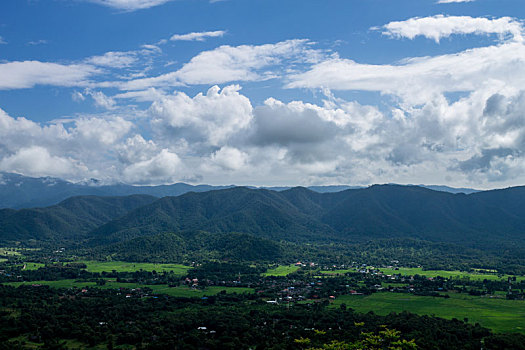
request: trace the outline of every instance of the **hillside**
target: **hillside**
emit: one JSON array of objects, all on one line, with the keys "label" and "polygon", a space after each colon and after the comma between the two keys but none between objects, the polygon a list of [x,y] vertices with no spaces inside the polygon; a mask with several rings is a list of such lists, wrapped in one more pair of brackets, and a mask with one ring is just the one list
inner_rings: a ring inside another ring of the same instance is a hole
[{"label": "hillside", "polygon": [[314,241],[354,241],[384,238],[412,238],[437,242],[450,242],[476,246],[486,246],[508,242],[524,241],[525,232],[525,202],[522,198],[523,188],[513,188],[505,190],[474,193],[469,195],[440,192],[414,186],[380,185],[362,189],[347,190],[335,193],[317,193],[304,188],[296,188],[280,192],[239,188],[201,193],[192,193],[176,197],[167,197],[133,211],[123,217],[108,223],[93,231],[91,235],[97,241],[118,241],[161,232],[196,229],[212,232],[244,232],[275,240],[283,240],[299,242]]},{"label": "hillside", "polygon": [[85,237],[87,233],[102,224],[119,217],[134,209],[151,203],[158,198],[144,195],[132,195],[134,196],[118,197],[81,196],[67,199],[52,207],[16,210],[10,209],[0,209],[0,241],[21,241],[30,239],[60,241]]},{"label": "hillside", "polygon": [[89,240],[89,245],[106,245],[152,235],[190,231],[203,231],[213,234],[227,234],[237,232],[268,240],[302,243],[310,242],[327,243],[331,242],[348,243],[379,239],[404,238],[436,242],[454,243],[474,247],[513,246],[525,240],[525,187],[465,194],[454,194],[430,190],[416,186],[378,185],[363,189],[353,189],[332,193],[319,193],[300,187],[279,192],[261,189],[235,188],[199,193],[191,192],[180,196],[157,199],[149,196],[107,197],[75,197],[46,208],[16,210],[8,209],[0,210],[0,234],[3,241],[32,239],[57,241],[80,237]]},{"label": "hillside", "polygon": [[[43,207],[54,205],[68,198],[75,196],[93,195],[98,196],[126,196],[136,194],[150,195],[155,197],[178,196],[190,192],[204,192],[237,187],[233,185],[224,186],[200,185],[192,185],[184,183],[177,183],[168,185],[148,186],[137,186],[120,183],[108,185],[103,185],[97,179],[76,183],[69,182],[58,178],[46,177],[34,178],[12,173],[0,172],[0,208],[11,208],[15,209]],[[320,193],[332,193],[346,190],[364,188],[357,186],[337,185],[329,186],[311,186],[307,189]],[[419,185],[419,187],[425,187],[445,192],[456,193],[471,193],[477,191],[470,189],[459,189],[443,186],[433,186]],[[291,187],[259,187],[274,191],[285,191]],[[250,189],[258,189],[258,187],[249,186]]]}]

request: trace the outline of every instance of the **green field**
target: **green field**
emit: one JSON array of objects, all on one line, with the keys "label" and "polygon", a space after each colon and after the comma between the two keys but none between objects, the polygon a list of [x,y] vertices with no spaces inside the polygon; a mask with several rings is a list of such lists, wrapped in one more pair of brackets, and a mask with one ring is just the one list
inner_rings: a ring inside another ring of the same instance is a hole
[{"label": "green field", "polygon": [[456,318],[460,320],[467,318],[469,323],[478,323],[497,332],[516,332],[525,333],[525,301],[517,301],[484,297],[477,297],[459,294],[449,294],[450,298],[415,296],[410,294],[386,292],[382,293],[375,293],[369,296],[355,295],[348,295],[340,296],[332,303],[331,307],[338,307],[342,304],[359,312],[366,312],[373,311],[381,316],[394,312],[408,311],[419,315],[432,315],[448,319]]},{"label": "green field", "polygon": [[118,261],[105,262],[95,261],[78,261],[78,263],[83,263],[87,265],[87,271],[92,272],[110,272],[114,270],[118,272],[133,272],[141,270],[148,271],[152,271],[154,270],[158,272],[168,271],[172,271],[176,274],[182,276],[186,274],[191,267],[179,264],[165,264],[143,263],[134,263]]},{"label": "green field", "polygon": [[[416,274],[429,277],[436,277],[440,276],[446,278],[463,278],[467,277],[472,280],[497,280],[506,279],[514,276],[508,275],[500,275],[488,273],[477,273],[457,271],[433,270],[424,270],[421,268],[400,268],[397,270],[390,268],[381,268],[380,271],[387,275],[399,274],[404,275],[416,275]],[[517,281],[525,280],[525,276],[517,276]]]},{"label": "green field", "polygon": [[338,270],[324,270],[318,271],[322,274],[331,275],[343,275],[346,273],[352,273],[356,272],[356,269],[342,269]]},{"label": "green field", "polygon": [[261,275],[266,276],[287,276],[287,275],[297,271],[300,267],[299,266],[291,265],[281,265],[274,268],[268,270]]},{"label": "green field", "polygon": [[41,267],[43,267],[46,265],[42,263],[35,263],[29,262],[24,264],[25,268],[23,269],[30,270],[36,270]]},{"label": "green field", "polygon": [[177,297],[199,297],[216,295],[223,291],[227,293],[252,293],[255,291],[251,288],[229,287],[222,287],[212,286],[208,287],[203,290],[197,289],[193,289],[186,287],[170,287],[166,285],[142,285],[134,283],[125,283],[108,281],[105,285],[99,286],[94,282],[80,282],[70,279],[65,280],[53,281],[14,282],[5,283],[5,285],[10,285],[16,287],[23,285],[47,285],[56,288],[69,288],[73,287],[82,288],[86,287],[89,288],[115,289],[124,288],[130,289],[147,287],[152,289],[156,294],[164,294]]},{"label": "green field", "polygon": [[12,248],[0,248],[0,255],[3,256],[20,256],[21,254],[19,251],[15,250],[9,250]]}]

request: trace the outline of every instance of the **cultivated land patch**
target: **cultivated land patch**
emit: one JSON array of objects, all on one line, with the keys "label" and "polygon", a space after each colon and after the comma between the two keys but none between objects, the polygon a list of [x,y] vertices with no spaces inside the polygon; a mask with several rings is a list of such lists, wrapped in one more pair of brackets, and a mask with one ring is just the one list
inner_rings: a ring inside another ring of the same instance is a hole
[{"label": "cultivated land patch", "polygon": [[155,272],[173,271],[174,274],[182,276],[186,274],[191,267],[179,264],[166,264],[144,263],[135,263],[119,261],[104,262],[94,261],[78,261],[78,263],[83,263],[87,266],[86,270],[90,272],[95,272],[99,273],[104,272],[111,272],[114,270],[118,272],[133,272],[141,270],[146,271],[157,271]]},{"label": "cultivated land patch", "polygon": [[[509,277],[516,277],[511,275],[505,275],[493,273],[484,273],[472,272],[456,271],[434,270],[424,270],[421,268],[399,268],[398,270],[391,268],[381,268],[380,271],[387,275],[399,274],[405,276],[415,275],[417,274],[422,276],[431,277],[458,278],[465,278],[467,277],[472,280],[479,280],[481,281],[485,279],[490,280],[505,280]],[[517,281],[525,280],[525,276],[516,276]]]},{"label": "cultivated land patch", "polygon": [[261,274],[264,276],[287,276],[287,275],[297,271],[300,267],[299,266],[291,265],[281,265],[274,268],[269,269],[265,272]]},{"label": "cultivated land patch", "polygon": [[254,293],[254,289],[250,288],[234,287],[229,287],[211,286],[204,289],[194,289],[184,286],[170,287],[166,285],[145,285],[134,283],[128,283],[108,281],[103,285],[97,285],[96,282],[85,282],[72,279],[65,279],[67,280],[49,281],[15,282],[3,283],[6,285],[17,287],[21,285],[35,285],[33,286],[42,285],[49,286],[55,288],[86,288],[114,289],[125,288],[125,289],[150,288],[157,294],[164,294],[176,297],[197,297],[212,296],[224,292],[229,294],[234,293]]},{"label": "cultivated land patch", "polygon": [[338,297],[331,305],[331,307],[339,307],[344,303],[347,307],[363,313],[373,311],[377,314],[384,315],[394,312],[408,311],[420,315],[429,315],[449,319],[455,318],[461,320],[467,318],[469,323],[477,323],[496,332],[514,332],[525,333],[525,301],[512,300],[484,297],[476,297],[463,294],[449,293],[450,298],[419,296],[401,293],[380,292],[368,296],[356,295],[346,295]]},{"label": "cultivated land patch", "polygon": [[41,267],[45,267],[45,264],[41,263],[39,263],[27,262],[22,265],[24,270],[36,270]]}]

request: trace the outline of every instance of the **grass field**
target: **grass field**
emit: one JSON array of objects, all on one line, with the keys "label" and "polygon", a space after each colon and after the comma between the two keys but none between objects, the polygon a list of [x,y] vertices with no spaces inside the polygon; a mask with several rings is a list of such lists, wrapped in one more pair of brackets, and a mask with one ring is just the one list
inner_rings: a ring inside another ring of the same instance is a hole
[{"label": "grass field", "polygon": [[375,293],[369,296],[346,295],[338,297],[330,307],[339,307],[343,302],[348,307],[360,312],[366,312],[373,311],[380,315],[385,315],[391,312],[409,311],[416,314],[425,315],[432,315],[448,319],[456,318],[460,320],[467,318],[469,323],[477,323],[496,332],[516,332],[525,333],[525,302],[483,297],[476,297],[459,294],[449,294],[450,298],[414,296],[409,294],[383,292],[385,293]]},{"label": "grass field", "polygon": [[56,288],[69,288],[73,287],[82,288],[86,287],[91,288],[113,289],[124,288],[130,289],[147,287],[152,289],[156,294],[164,294],[177,297],[199,297],[216,295],[223,291],[227,293],[252,293],[255,291],[251,288],[229,287],[224,287],[210,286],[203,290],[196,290],[186,287],[170,287],[166,285],[142,285],[131,283],[112,282],[108,281],[104,286],[97,286],[95,282],[78,282],[72,279],[67,280],[51,281],[16,282],[4,283],[15,287],[22,285],[35,285],[33,284],[47,285]]},{"label": "grass field", "polygon": [[22,254],[17,250],[19,249],[13,248],[0,248],[0,255],[3,256],[19,256]]},{"label": "grass field", "polygon": [[186,274],[191,267],[179,264],[165,264],[143,263],[134,263],[118,261],[105,262],[93,261],[78,261],[79,263],[83,263],[87,265],[87,271],[92,272],[110,272],[114,270],[121,272],[133,272],[141,270],[148,271],[152,271],[154,270],[158,272],[167,271],[172,271],[176,274],[182,276]]},{"label": "grass field", "polygon": [[[431,270],[424,270],[421,268],[399,268],[398,270],[383,268],[379,269],[385,274],[390,275],[394,274],[409,275],[414,275],[416,274],[429,277],[435,277],[440,276],[446,278],[461,278],[468,277],[472,280],[481,280],[485,279],[490,280],[497,280],[506,279],[513,276],[507,275],[500,275],[488,273],[476,273],[457,271]],[[525,276],[517,276],[517,281],[525,280]]]},{"label": "grass field", "polygon": [[322,274],[329,275],[344,275],[345,273],[356,272],[356,269],[341,269],[339,270],[324,270],[318,271]]},{"label": "grass field", "polygon": [[293,265],[280,265],[280,266],[270,269],[269,269],[264,273],[261,275],[266,276],[287,276],[287,275],[297,271],[300,267]]},{"label": "grass field", "polygon": [[41,267],[43,267],[46,265],[42,263],[35,263],[29,262],[24,264],[26,270],[36,270]]}]

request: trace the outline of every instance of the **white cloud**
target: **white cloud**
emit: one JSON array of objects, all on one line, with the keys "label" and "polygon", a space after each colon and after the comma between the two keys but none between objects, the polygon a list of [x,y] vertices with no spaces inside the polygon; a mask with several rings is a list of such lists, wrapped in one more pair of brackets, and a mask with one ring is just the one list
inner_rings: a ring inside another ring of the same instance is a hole
[{"label": "white cloud", "polygon": [[14,62],[0,63],[0,90],[5,89],[13,89],[30,88],[36,85],[73,86],[86,86],[90,77],[99,72],[97,69],[89,65],[81,64],[64,65],[60,64],[36,61],[18,61]]},{"label": "white cloud", "polygon": [[172,0],[85,0],[87,1],[105,6],[110,7],[121,10],[130,11],[145,9],[161,5]]},{"label": "white cloud", "polygon": [[[134,124],[120,117],[108,117],[104,118],[88,117],[59,121],[42,125],[24,118],[12,118],[0,109],[0,160],[4,171],[14,171],[28,175],[42,175],[59,176],[68,179],[81,179],[101,175],[118,178],[118,174],[108,164],[114,149],[129,132]],[[42,160],[35,161],[35,165],[31,167],[31,162],[39,156]],[[44,166],[46,162],[50,163],[49,167]],[[69,164],[70,170],[66,171]]]},{"label": "white cloud", "polygon": [[137,134],[132,137],[128,138],[124,143],[119,145],[116,147],[119,159],[122,163],[128,165],[139,162],[144,162],[154,157],[158,152],[158,148],[154,141],[150,140],[145,140],[141,135]]},{"label": "white cloud", "polygon": [[86,60],[86,64],[87,63],[99,66],[109,67],[116,68],[123,68],[128,67],[134,64],[137,60],[136,53],[134,52],[108,52],[103,55],[99,56],[94,56]]},{"label": "white cloud", "polygon": [[173,35],[170,39],[172,41],[203,41],[207,38],[222,37],[226,32],[227,31],[220,30],[218,31],[193,32],[185,34],[177,34]]},{"label": "white cloud", "polygon": [[186,84],[219,84],[237,81],[259,81],[281,76],[284,62],[289,70],[296,64],[316,62],[323,55],[318,51],[310,48],[310,43],[306,40],[289,40],[273,44],[257,45],[221,46],[213,50],[201,52],[178,70],[173,72],[154,77],[134,80],[120,85],[121,89],[128,90],[141,90],[157,86],[180,86]]},{"label": "white cloud", "polygon": [[0,170],[20,173],[31,176],[54,176],[61,177],[81,173],[87,173],[88,169],[83,165],[72,159],[51,155],[46,148],[36,146],[32,146],[27,148],[23,148],[19,150],[14,154],[6,157],[0,160]]},{"label": "white cloud", "polygon": [[133,99],[139,102],[152,102],[160,100],[165,96],[164,92],[160,90],[154,88],[150,88],[146,90],[130,91],[113,96],[113,99]]},{"label": "white cloud", "polygon": [[472,2],[476,0],[440,0],[436,3],[438,4],[453,3],[461,3]]},{"label": "white cloud", "polygon": [[211,87],[205,95],[201,93],[192,98],[183,93],[178,92],[153,103],[150,109],[150,113],[152,117],[152,124],[158,135],[176,142],[182,138],[191,143],[217,146],[239,131],[247,127],[252,117],[252,107],[249,99],[239,93],[240,86],[233,85],[221,89],[217,86]]},{"label": "white cloud", "polygon": [[2,38],[4,37],[0,36],[0,45],[3,44],[7,44],[7,42]]},{"label": "white cloud", "polygon": [[418,36],[423,36],[438,42],[443,38],[449,37],[454,34],[497,34],[501,36],[509,34],[516,40],[522,40],[523,27],[521,23],[509,17],[505,17],[493,19],[483,18],[475,18],[467,16],[451,16],[438,15],[430,17],[417,17],[402,21],[391,22],[382,27],[385,31],[382,34],[398,38],[402,37],[412,39]]},{"label": "white cloud", "polygon": [[71,95],[73,101],[77,102],[81,102],[85,100],[85,96],[80,92],[78,91],[74,91]]},{"label": "white cloud", "polygon": [[109,146],[114,144],[128,133],[132,129],[133,125],[131,122],[126,120],[121,117],[115,117],[110,119],[96,118],[81,118],[75,119],[75,129],[69,132],[80,137],[84,140],[91,141],[95,140],[99,144]]},{"label": "white cloud", "polygon": [[[263,105],[254,107],[249,99],[240,93],[239,86],[213,87],[206,93],[191,97],[179,92],[153,103],[149,111],[152,130],[148,139],[133,122],[118,116],[84,117],[42,125],[23,118],[13,118],[0,111],[0,169],[31,175],[52,175],[70,179],[97,178],[145,184],[169,183],[191,179],[209,183],[286,184],[352,183],[361,184],[384,182],[417,183],[447,183],[451,185],[484,187],[503,186],[522,183],[525,179],[525,93],[523,89],[501,84],[484,84],[452,103],[438,92],[419,105],[403,104],[393,108],[391,114],[386,114],[373,107],[337,98],[325,90],[326,99],[321,105],[297,101],[285,103],[270,97]],[[140,124],[149,121],[141,118]]]},{"label": "white cloud", "polygon": [[31,41],[30,41],[26,44],[33,46],[39,45],[43,45],[48,43],[48,41],[43,39],[39,39],[41,40]]},{"label": "white cloud", "polygon": [[163,149],[160,153],[148,160],[140,161],[129,166],[124,169],[123,174],[125,181],[132,183],[169,183],[174,181],[177,177],[177,175],[181,161],[177,154],[173,153],[166,149]]},{"label": "white cloud", "polygon": [[[103,92],[99,91],[95,91],[90,89],[87,89],[84,91],[84,95],[88,95],[92,97],[96,106],[109,110],[115,109],[116,107],[116,102],[113,98],[106,96]],[[77,99],[80,96],[76,96]]]},{"label": "white cloud", "polygon": [[248,155],[236,148],[225,146],[214,153],[211,157],[211,161],[226,170],[238,170],[246,165],[248,159]]},{"label": "white cloud", "polygon": [[450,54],[438,56],[407,59],[397,64],[378,65],[362,64],[346,59],[337,58],[327,60],[315,65],[308,72],[291,75],[287,88],[329,88],[335,90],[350,90],[377,91],[402,97],[405,101],[414,104],[419,104],[431,100],[434,95],[449,92],[474,91],[486,85],[502,85],[518,89],[525,85],[525,45],[520,42],[510,42],[499,45],[472,49],[455,54]]}]

